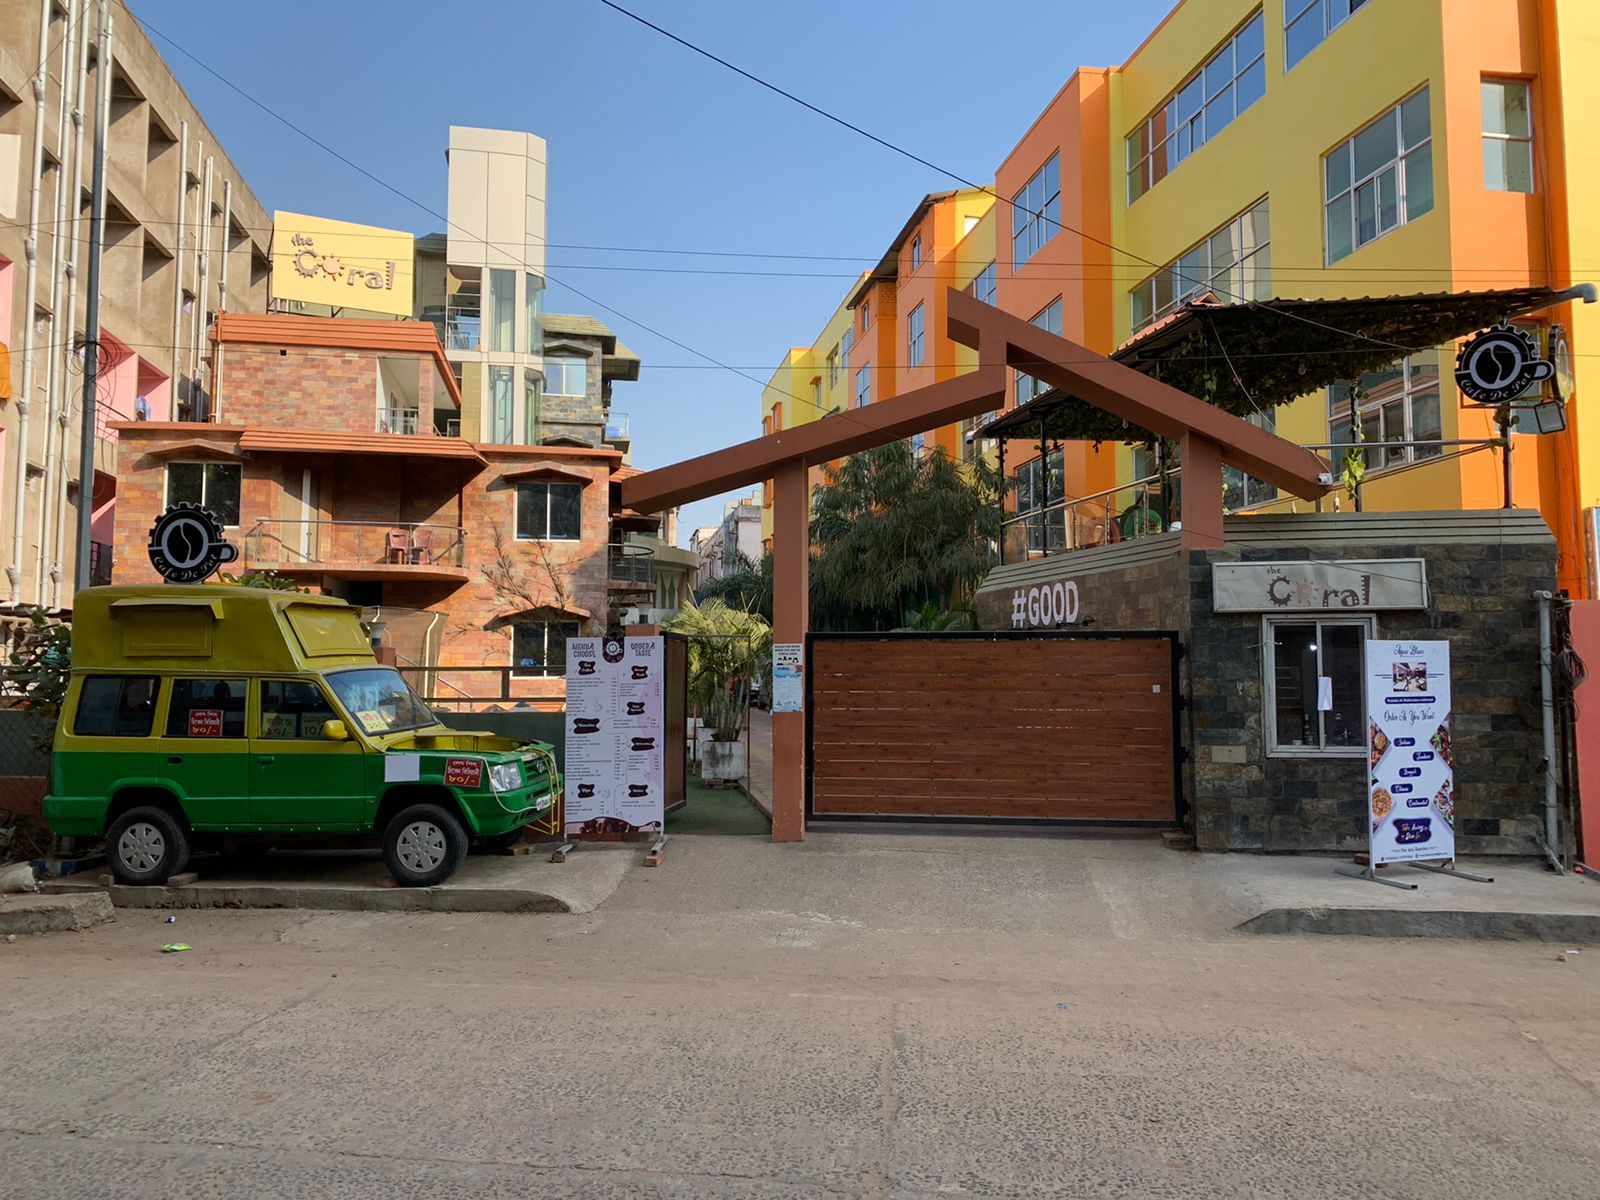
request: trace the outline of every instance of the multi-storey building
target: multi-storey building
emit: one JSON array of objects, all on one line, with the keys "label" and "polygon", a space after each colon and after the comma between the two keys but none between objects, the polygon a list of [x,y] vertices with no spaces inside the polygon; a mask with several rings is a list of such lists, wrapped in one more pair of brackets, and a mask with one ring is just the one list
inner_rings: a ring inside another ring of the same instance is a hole
[{"label": "multi-storey building", "polygon": [[0,292],[0,336],[9,351],[9,368],[0,373],[0,607],[70,608],[76,566],[74,502],[85,475],[79,460],[82,402],[90,192],[96,116],[103,99],[109,103],[95,459],[88,474],[94,518],[91,575],[101,582],[110,575],[118,421],[185,419],[205,415],[211,398],[205,330],[215,312],[264,312],[268,294],[267,218],[263,208],[127,9],[116,5],[109,63],[100,62],[96,5],[82,0],[0,0]]}]

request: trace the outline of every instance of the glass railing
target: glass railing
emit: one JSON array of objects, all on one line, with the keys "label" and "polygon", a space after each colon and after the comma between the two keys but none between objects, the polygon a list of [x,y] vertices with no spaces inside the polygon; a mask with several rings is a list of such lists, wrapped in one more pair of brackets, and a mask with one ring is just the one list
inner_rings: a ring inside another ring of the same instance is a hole
[{"label": "glass railing", "polygon": [[630,436],[629,427],[629,414],[612,411],[606,414],[604,435],[606,440],[628,440]]},{"label": "glass railing", "polygon": [[[1007,564],[1056,553],[1108,545],[1168,531],[1173,515],[1165,511],[1161,476],[1150,476],[1119,487],[1076,498],[1065,499],[1009,517],[1002,522],[1001,561]],[[1168,474],[1176,496],[1177,468]]]},{"label": "glass railing", "polygon": [[420,429],[420,410],[416,408],[386,408],[379,411],[377,433],[417,435]]},{"label": "glass railing", "polygon": [[244,536],[244,553],[246,569],[291,570],[310,567],[338,568],[380,565],[463,567],[465,536],[461,526],[330,520],[291,520],[265,519],[257,521]]}]

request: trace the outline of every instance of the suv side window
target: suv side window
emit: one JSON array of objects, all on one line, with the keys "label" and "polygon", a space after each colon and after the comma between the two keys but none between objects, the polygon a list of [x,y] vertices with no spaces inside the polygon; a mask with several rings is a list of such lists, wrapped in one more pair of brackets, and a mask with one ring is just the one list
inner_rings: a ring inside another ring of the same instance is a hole
[{"label": "suv side window", "polygon": [[155,676],[91,676],[85,678],[81,686],[73,728],[75,736],[148,737],[152,731],[158,682]]},{"label": "suv side window", "polygon": [[166,732],[168,738],[245,738],[246,681],[241,679],[224,680],[179,678],[173,680]]},{"label": "suv side window", "polygon": [[259,736],[264,739],[321,739],[323,722],[339,718],[316,683],[302,680],[266,680],[261,682]]}]

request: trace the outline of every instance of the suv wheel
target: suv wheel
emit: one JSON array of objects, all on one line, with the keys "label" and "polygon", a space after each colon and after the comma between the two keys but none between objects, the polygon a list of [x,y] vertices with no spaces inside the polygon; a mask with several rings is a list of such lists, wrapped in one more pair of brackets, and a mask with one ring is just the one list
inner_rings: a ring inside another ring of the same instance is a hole
[{"label": "suv wheel", "polygon": [[424,803],[406,807],[390,821],[383,835],[383,853],[387,867],[395,880],[403,886],[430,886],[441,882],[453,874],[468,851],[468,838],[458,819],[441,805]]},{"label": "suv wheel", "polygon": [[166,810],[151,806],[141,806],[129,810],[117,818],[107,830],[106,850],[114,876],[120,884],[137,886],[161,885],[187,865],[190,852],[189,840],[180,823]]}]

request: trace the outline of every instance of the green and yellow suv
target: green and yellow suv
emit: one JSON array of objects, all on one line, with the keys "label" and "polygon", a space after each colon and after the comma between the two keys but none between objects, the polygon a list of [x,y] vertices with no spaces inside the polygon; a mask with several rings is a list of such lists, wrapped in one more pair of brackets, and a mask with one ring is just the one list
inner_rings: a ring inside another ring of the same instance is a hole
[{"label": "green and yellow suv", "polygon": [[55,835],[104,839],[113,874],[123,884],[160,884],[183,869],[196,843],[284,846],[298,839],[381,845],[390,872],[401,885],[430,886],[452,875],[472,845],[507,845],[550,809],[562,786],[551,746],[481,733],[455,731],[441,724],[396,669],[377,663],[355,609],[334,598],[234,586],[171,585],[88,588],[75,599],[73,671],[54,741],[46,820]]}]

